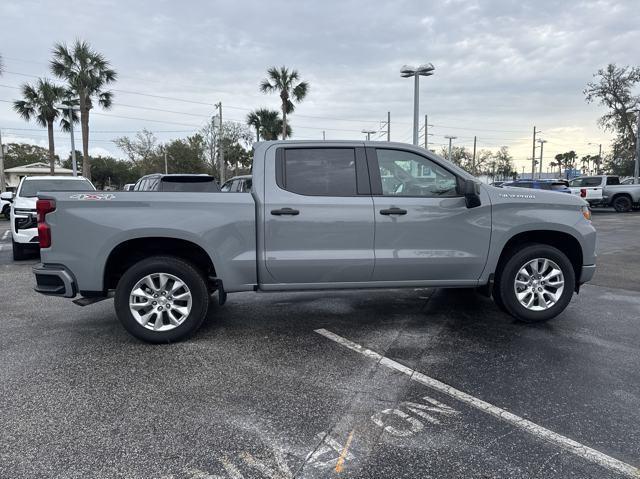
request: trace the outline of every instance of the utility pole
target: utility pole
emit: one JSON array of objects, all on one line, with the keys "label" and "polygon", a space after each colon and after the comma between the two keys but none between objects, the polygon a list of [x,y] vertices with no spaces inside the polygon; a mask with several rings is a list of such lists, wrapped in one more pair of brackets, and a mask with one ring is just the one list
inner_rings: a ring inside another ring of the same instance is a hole
[{"label": "utility pole", "polygon": [[448,135],[444,137],[449,140],[448,161],[452,162],[452,140],[458,138],[455,136],[450,136]]},{"label": "utility pole", "polygon": [[418,133],[419,109],[419,75],[415,73],[414,78],[414,104],[413,127],[413,145],[418,145],[419,131]]},{"label": "utility pole", "polygon": [[219,127],[218,151],[219,155],[220,171],[220,184],[222,185],[225,180],[225,165],[224,158],[223,137],[222,139],[223,129],[222,104],[223,103],[219,102],[215,105],[218,109]]},{"label": "utility pole", "polygon": [[596,170],[596,174],[601,174],[602,149],[602,145],[600,142],[599,147],[599,152],[597,166]]},{"label": "utility pole", "polygon": [[168,174],[168,168],[167,153],[166,146],[164,149],[164,158],[165,174]]},{"label": "utility pole", "polygon": [[634,184],[638,184],[639,180],[640,172],[640,109],[636,110],[637,116],[637,121],[636,144],[636,150],[634,170]]},{"label": "utility pole", "polygon": [[427,151],[429,150],[428,145],[428,115],[425,115],[424,128],[424,140],[425,148]]},{"label": "utility pole", "polygon": [[537,140],[540,144],[540,157],[539,176],[540,180],[542,177],[543,165],[542,167],[543,159],[543,147],[545,142],[546,144],[546,140],[542,139]]},{"label": "utility pole", "polygon": [[387,116],[387,140],[388,142],[392,140],[390,138],[391,128],[391,122],[390,124],[391,118],[390,111],[388,111]]},{"label": "utility pole", "polygon": [[326,140],[326,137],[324,129],[322,132],[322,139],[325,140]]},{"label": "utility pole", "polygon": [[4,145],[2,144],[1,131],[0,129],[0,193],[5,192],[6,188],[5,180],[4,165]]},{"label": "utility pole", "polygon": [[476,174],[475,170],[476,158],[476,150],[477,136],[474,136],[473,150],[472,165],[472,171],[471,173],[475,175]]},{"label": "utility pole", "polygon": [[532,146],[533,144],[532,155],[532,160],[531,179],[533,180],[535,176],[535,165],[536,159],[535,161],[536,151],[536,144],[535,146],[536,140],[536,126],[534,126],[533,129],[533,139]]}]

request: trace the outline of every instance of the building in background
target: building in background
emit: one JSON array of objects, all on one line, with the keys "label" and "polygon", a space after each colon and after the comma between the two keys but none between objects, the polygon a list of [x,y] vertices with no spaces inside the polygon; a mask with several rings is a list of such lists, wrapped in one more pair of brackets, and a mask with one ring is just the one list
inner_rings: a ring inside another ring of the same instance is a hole
[{"label": "building in background", "polygon": [[[43,175],[50,175],[50,168],[49,163],[41,162],[37,162],[29,164],[6,169],[5,170],[5,176],[7,189],[12,190],[16,189],[21,179],[26,176]],[[71,176],[74,172],[70,169],[64,168],[56,166],[54,176]]]}]

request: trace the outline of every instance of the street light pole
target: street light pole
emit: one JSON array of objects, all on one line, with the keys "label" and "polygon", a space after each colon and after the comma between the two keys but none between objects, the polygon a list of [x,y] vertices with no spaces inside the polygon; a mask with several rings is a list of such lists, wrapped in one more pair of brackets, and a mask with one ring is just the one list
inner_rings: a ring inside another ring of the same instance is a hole
[{"label": "street light pole", "polygon": [[[69,121],[70,129],[71,150],[73,177],[77,176],[77,163],[75,146],[74,133],[74,129],[73,112],[76,111],[80,112],[80,108],[74,108],[71,104],[63,104],[61,105],[56,105],[56,108],[67,111]],[[72,100],[68,100],[68,103],[74,102]]]},{"label": "street light pole", "polygon": [[370,141],[371,134],[376,133],[376,130],[367,130],[363,129],[362,132],[363,133],[367,135],[367,141]]},{"label": "street light pole", "polygon": [[536,144],[536,126],[534,126],[533,129],[533,140],[532,145],[533,143],[532,162],[532,166],[531,173],[532,171],[531,179],[533,180],[535,176],[535,166],[536,158],[535,160],[536,147],[535,142]]},{"label": "street light pole", "polygon": [[449,140],[448,161],[452,162],[452,140],[458,138],[455,136],[450,136],[448,135],[444,137]]},{"label": "street light pole", "polygon": [[543,165],[542,167],[543,159],[543,149],[544,143],[548,142],[547,141],[543,139],[536,140],[540,143],[540,157],[539,176],[540,180],[542,177]]},{"label": "street light pole", "polygon": [[1,131],[0,129],[0,193],[5,192],[6,186],[5,180],[4,165],[4,145],[2,144]]},{"label": "street light pole", "polygon": [[222,108],[222,104],[223,103],[219,102],[215,105],[218,109],[219,131],[218,147],[220,168],[220,184],[222,185],[225,181],[225,170],[224,153],[222,133],[223,133]]},{"label": "street light pole", "polygon": [[429,63],[418,66],[417,68],[405,65],[401,68],[401,76],[404,78],[414,77],[414,100],[413,123],[413,144],[417,146],[419,137],[419,76],[429,76],[433,75],[435,67],[430,63]]}]

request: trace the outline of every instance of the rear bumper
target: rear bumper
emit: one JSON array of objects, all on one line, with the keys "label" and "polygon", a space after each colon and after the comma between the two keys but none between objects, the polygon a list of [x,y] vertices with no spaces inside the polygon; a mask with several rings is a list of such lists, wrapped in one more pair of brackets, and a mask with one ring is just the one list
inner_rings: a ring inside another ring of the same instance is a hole
[{"label": "rear bumper", "polygon": [[583,284],[591,280],[593,277],[595,273],[596,269],[596,265],[592,265],[583,265],[582,268],[580,277],[579,282],[579,284]]},{"label": "rear bumper", "polygon": [[77,293],[77,288],[75,280],[71,272],[61,265],[53,265],[39,264],[33,267],[33,272],[36,279],[36,284],[35,291],[45,295],[56,296],[71,298],[75,297]]}]

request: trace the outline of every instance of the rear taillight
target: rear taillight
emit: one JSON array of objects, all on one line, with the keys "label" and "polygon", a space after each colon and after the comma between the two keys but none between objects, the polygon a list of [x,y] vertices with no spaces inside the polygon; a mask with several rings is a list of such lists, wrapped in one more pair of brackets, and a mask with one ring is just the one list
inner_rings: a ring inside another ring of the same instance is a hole
[{"label": "rear taillight", "polygon": [[587,190],[583,188],[580,191],[580,196],[583,198],[587,197]]},{"label": "rear taillight", "polygon": [[56,209],[56,205],[55,200],[47,199],[38,199],[36,204],[38,227],[38,235],[40,248],[49,248],[51,245],[51,231],[49,226],[46,222],[46,215]]}]

